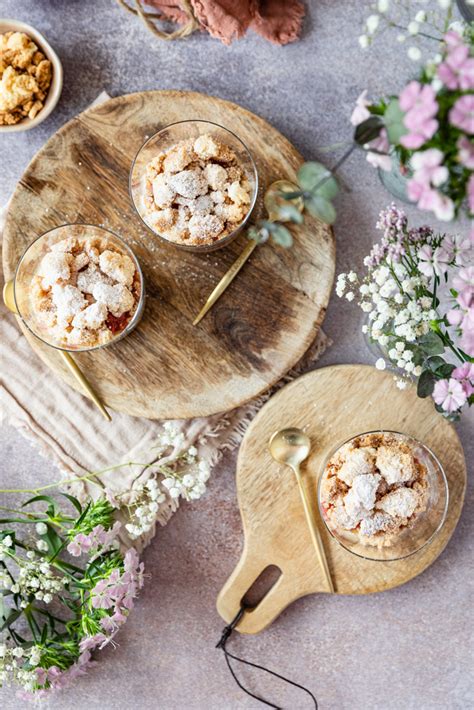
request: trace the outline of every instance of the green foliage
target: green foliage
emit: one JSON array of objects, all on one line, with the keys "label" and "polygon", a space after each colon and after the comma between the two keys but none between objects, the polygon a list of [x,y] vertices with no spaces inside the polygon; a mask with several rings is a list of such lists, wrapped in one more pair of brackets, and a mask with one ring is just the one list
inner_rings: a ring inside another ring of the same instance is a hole
[{"label": "green foliage", "polygon": [[402,136],[408,133],[408,131],[403,122],[404,114],[400,107],[398,99],[393,98],[387,106],[384,117],[384,122],[390,143],[394,144],[398,144]]}]

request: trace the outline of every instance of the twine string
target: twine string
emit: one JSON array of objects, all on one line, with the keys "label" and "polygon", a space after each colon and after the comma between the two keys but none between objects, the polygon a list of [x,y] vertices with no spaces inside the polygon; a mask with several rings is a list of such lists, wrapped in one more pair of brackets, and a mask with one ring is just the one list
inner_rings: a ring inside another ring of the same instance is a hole
[{"label": "twine string", "polygon": [[192,6],[189,0],[180,0],[180,9],[186,13],[188,20],[186,24],[171,32],[166,32],[159,28],[156,23],[164,19],[161,13],[150,12],[144,9],[143,5],[146,4],[146,0],[129,0],[134,1],[135,7],[130,6],[126,0],[117,0],[118,4],[123,8],[135,16],[139,16],[146,26],[154,35],[163,40],[168,41],[177,39],[181,39],[191,34],[199,28],[199,23],[194,14]]},{"label": "twine string", "polygon": [[262,703],[276,710],[284,710],[281,707],[253,693],[240,682],[230,662],[230,659],[265,672],[305,692],[312,700],[314,705],[314,709],[318,710],[318,704],[316,698],[310,690],[294,681],[283,676],[259,664],[254,663],[234,655],[227,650],[226,645],[235,628],[242,618],[245,612],[245,607],[241,607],[232,621],[224,628],[220,639],[215,648],[222,649],[229,670],[237,685],[248,695]]}]

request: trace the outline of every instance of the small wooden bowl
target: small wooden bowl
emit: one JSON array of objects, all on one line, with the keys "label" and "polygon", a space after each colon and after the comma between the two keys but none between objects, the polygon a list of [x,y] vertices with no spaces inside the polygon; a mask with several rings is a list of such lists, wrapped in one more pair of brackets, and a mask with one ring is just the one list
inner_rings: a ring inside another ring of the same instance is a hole
[{"label": "small wooden bowl", "polygon": [[63,83],[63,72],[62,65],[58,56],[54,50],[41,33],[28,24],[12,19],[4,19],[0,18],[0,35],[10,31],[26,33],[37,44],[39,48],[51,62],[52,66],[52,79],[44,105],[37,115],[32,120],[27,117],[18,123],[13,125],[4,125],[0,126],[0,132],[4,133],[9,132],[15,132],[29,130],[38,125],[50,115],[58,103],[61,94]]}]

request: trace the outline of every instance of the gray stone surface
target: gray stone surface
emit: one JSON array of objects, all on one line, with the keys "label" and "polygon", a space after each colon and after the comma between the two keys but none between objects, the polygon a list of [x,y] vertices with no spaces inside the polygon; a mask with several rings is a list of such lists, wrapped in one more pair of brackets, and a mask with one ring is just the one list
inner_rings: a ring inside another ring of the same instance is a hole
[{"label": "gray stone surface", "polygon": [[[302,42],[278,49],[251,34],[228,49],[205,36],[194,36],[184,43],[162,44],[111,0],[1,0],[0,14],[31,23],[46,35],[61,56],[65,71],[65,88],[57,111],[32,133],[0,135],[0,203],[6,200],[34,153],[55,130],[85,106],[104,88],[114,95],[143,89],[176,88],[202,91],[235,101],[268,119],[290,138],[307,158],[324,157],[319,148],[350,136],[348,117],[355,98],[367,86],[373,95],[399,87],[410,75],[411,65],[393,45],[380,43],[368,55],[359,51],[356,40],[367,3],[356,0],[320,0],[311,4]],[[472,613],[472,546],[474,506],[471,487],[459,526],[443,555],[424,574],[398,589],[372,596],[329,598],[323,595],[308,597],[292,605],[268,630],[257,637],[234,638],[233,650],[287,674],[315,690],[323,710],[468,708],[473,706],[472,667],[473,645],[468,620]],[[242,694],[232,682],[219,651],[214,649],[222,624],[214,608],[216,595],[240,556],[242,533],[235,493],[234,456],[228,456],[213,477],[205,499],[182,507],[147,550],[145,561],[150,577],[136,609],[119,638],[119,646],[102,651],[99,664],[73,687],[44,705],[56,710],[175,708],[255,708],[260,704]],[[338,271],[359,264],[375,237],[374,226],[377,213],[390,199],[362,155],[356,155],[340,172],[349,190],[338,198]],[[13,428],[0,429],[2,481],[23,485],[54,480],[58,474]],[[361,319],[356,308],[333,297],[324,327],[335,342],[320,364],[371,361],[358,329]],[[303,697],[244,669],[240,675],[254,690],[292,709],[310,707]],[[458,427],[469,463],[473,462],[472,416]],[[11,689],[0,690],[0,706],[6,710],[22,706]],[[426,219],[411,212],[419,224]]]}]

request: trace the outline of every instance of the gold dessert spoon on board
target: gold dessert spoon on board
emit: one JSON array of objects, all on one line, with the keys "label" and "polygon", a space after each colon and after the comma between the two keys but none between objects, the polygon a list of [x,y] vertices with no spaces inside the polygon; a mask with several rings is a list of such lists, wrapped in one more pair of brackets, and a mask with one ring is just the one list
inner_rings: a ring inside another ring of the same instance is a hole
[{"label": "gold dessert spoon on board", "polygon": [[[70,353],[62,350],[58,350],[65,363],[71,372],[99,409],[106,420],[111,421],[111,417],[97,394],[79,367]],[[3,300],[7,308],[16,315],[19,315],[16,305],[14,294],[14,284],[12,280],[4,283],[3,294]]]},{"label": "gold dessert spoon on board", "polygon": [[[193,325],[197,325],[212,307],[234,279],[259,243],[254,240],[250,240],[239,256],[224,275],[209,296],[206,302],[193,322]],[[268,213],[268,220],[273,222],[279,220],[279,214],[277,208],[284,198],[278,197],[279,192],[293,192],[299,188],[290,182],[285,180],[279,180],[272,183],[267,190],[264,197],[264,203]],[[304,206],[301,197],[291,201],[301,213]]]},{"label": "gold dessert spoon on board", "polygon": [[309,437],[299,428],[287,428],[276,432],[270,439],[268,446],[271,456],[279,463],[289,466],[294,472],[298,485],[304,509],[313,544],[326,580],[329,592],[335,592],[324,548],[303,483],[299,465],[308,457],[311,446]]}]

